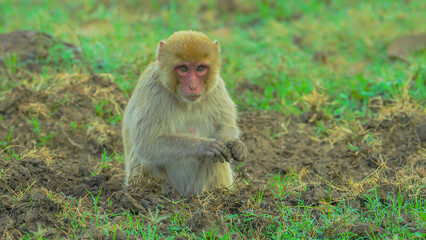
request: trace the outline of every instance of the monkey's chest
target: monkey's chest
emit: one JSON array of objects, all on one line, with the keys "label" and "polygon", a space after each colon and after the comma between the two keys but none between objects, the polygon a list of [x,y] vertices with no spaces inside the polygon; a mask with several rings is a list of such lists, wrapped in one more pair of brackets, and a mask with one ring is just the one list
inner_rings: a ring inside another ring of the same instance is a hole
[{"label": "monkey's chest", "polygon": [[196,120],[187,120],[175,121],[172,125],[172,134],[192,135],[202,137],[211,137],[213,136],[215,132],[214,125],[209,119],[200,119]]}]

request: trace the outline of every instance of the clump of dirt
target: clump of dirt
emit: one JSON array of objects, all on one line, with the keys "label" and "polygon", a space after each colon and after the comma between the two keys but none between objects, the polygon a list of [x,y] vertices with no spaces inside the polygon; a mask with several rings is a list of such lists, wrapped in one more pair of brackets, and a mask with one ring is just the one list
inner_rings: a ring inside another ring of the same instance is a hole
[{"label": "clump of dirt", "polygon": [[[347,199],[349,205],[362,210],[365,206],[360,195],[377,185],[379,195],[385,200],[389,192],[397,193],[407,187],[407,182],[425,178],[424,150],[426,143],[423,128],[426,115],[424,111],[396,104],[385,105],[375,108],[375,113],[358,125],[346,127],[337,125],[329,131],[319,134],[315,121],[319,119],[333,122],[316,109],[299,116],[287,116],[278,112],[251,111],[242,113],[240,123],[243,132],[242,139],[247,145],[249,153],[245,163],[232,163],[238,174],[233,190],[220,189],[187,198],[171,194],[160,196],[158,183],[142,180],[137,184],[145,188],[123,188],[123,163],[112,160],[111,153],[122,154],[120,117],[127,102],[125,95],[107,76],[94,76],[83,74],[62,74],[57,77],[46,90],[37,90],[24,86],[14,88],[0,100],[0,235],[5,238],[16,238],[27,234],[55,238],[70,236],[104,239],[113,235],[126,239],[126,235],[120,230],[100,231],[95,222],[87,222],[84,230],[76,229],[73,220],[87,214],[87,218],[109,214],[112,223],[122,222],[125,217],[119,213],[127,212],[139,219],[158,223],[158,231],[167,236],[179,230],[162,220],[169,216],[178,215],[186,220],[186,231],[198,234],[203,231],[217,230],[219,236],[226,234],[231,223],[247,235],[260,236],[270,226],[286,220],[279,217],[274,220],[260,217],[265,214],[281,217],[279,205],[296,206],[302,201],[307,205],[320,208],[325,204],[335,204],[342,199]],[[360,236],[367,236],[367,226],[345,224],[345,229],[354,231]],[[286,192],[280,193],[270,182],[273,175],[286,185]],[[330,225],[326,237],[332,237],[343,229]],[[407,188],[407,198],[426,194],[415,189]],[[377,227],[372,232],[379,233],[384,229]],[[236,214],[236,218],[228,218],[228,214]],[[404,176],[410,168],[411,176]],[[414,221],[406,218],[407,225]],[[294,180],[305,184],[292,184]],[[292,180],[282,180],[290,176]],[[257,233],[249,232],[257,228]],[[255,199],[261,195],[263,200]]]},{"label": "clump of dirt", "polygon": [[424,33],[422,34],[411,34],[399,37],[395,39],[388,45],[387,50],[387,54],[390,59],[398,59],[408,63],[406,59],[405,59],[408,54],[419,51],[426,48],[426,34]]},{"label": "clump of dirt", "polygon": [[222,233],[229,231],[228,227],[224,223],[222,218],[220,217],[215,216],[215,214],[209,211],[203,210],[199,210],[194,213],[191,219],[189,219],[186,223],[189,228],[194,232],[203,232],[203,231],[207,232],[211,230],[212,228],[212,224],[215,224],[214,228],[213,228],[215,232],[218,231]]},{"label": "clump of dirt", "polygon": [[[71,44],[54,38],[50,34],[34,31],[17,31],[13,32],[0,34],[0,68],[5,66],[7,61],[17,61],[26,65],[30,71],[41,72],[41,64],[39,63],[50,58],[55,58],[54,54],[58,55],[57,63],[63,61],[64,56],[68,55],[70,57],[65,61],[80,59],[79,51],[77,47]],[[16,60],[11,60],[10,58],[14,58]],[[70,54],[63,54],[67,52]]]}]

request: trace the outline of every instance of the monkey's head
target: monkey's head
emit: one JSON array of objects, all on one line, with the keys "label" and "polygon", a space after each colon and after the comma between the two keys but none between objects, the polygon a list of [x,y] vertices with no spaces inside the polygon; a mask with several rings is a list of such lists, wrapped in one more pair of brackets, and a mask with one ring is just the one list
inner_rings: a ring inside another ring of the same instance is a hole
[{"label": "monkey's head", "polygon": [[220,68],[220,53],[218,41],[212,41],[205,35],[199,32],[191,31],[181,31],[173,34],[167,39],[160,42],[158,50],[159,71],[161,83],[172,93],[180,97],[187,102],[194,102],[202,96],[210,91],[217,85]]}]

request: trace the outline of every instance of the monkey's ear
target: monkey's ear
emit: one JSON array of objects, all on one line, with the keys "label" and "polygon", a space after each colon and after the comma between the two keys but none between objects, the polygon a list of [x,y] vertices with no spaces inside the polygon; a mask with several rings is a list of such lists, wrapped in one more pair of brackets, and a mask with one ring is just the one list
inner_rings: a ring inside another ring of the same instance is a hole
[{"label": "monkey's ear", "polygon": [[218,40],[214,40],[213,43],[217,48],[220,53],[220,46]]},{"label": "monkey's ear", "polygon": [[164,51],[165,44],[166,44],[164,40],[162,41],[160,41],[157,51],[157,56],[158,60],[160,60],[160,56],[161,56],[163,51]]}]

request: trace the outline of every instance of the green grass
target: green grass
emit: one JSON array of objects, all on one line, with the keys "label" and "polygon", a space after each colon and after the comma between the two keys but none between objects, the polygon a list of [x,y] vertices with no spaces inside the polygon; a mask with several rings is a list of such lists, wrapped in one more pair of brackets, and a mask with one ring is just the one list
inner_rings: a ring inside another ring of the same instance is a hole
[{"label": "green grass", "polygon": [[[302,96],[310,93],[317,80],[334,104],[328,108],[331,113],[337,115],[353,113],[363,107],[370,96],[394,97],[408,78],[418,72],[418,78],[410,85],[410,94],[416,100],[425,103],[425,51],[408,56],[410,67],[400,61],[390,61],[386,55],[386,46],[393,38],[409,33],[422,33],[426,31],[424,23],[426,6],[420,1],[413,1],[409,4],[399,1],[376,1],[372,3],[360,1],[331,1],[328,5],[323,1],[286,1],[271,7],[272,1],[246,3],[242,8],[227,8],[219,12],[214,1],[182,1],[178,4],[161,5],[153,3],[145,4],[134,1],[123,3],[116,1],[99,2],[95,1],[60,1],[42,0],[35,3],[28,1],[5,1],[1,5],[0,33],[21,29],[43,31],[82,47],[87,57],[86,62],[97,72],[111,73],[124,91],[132,91],[140,73],[147,64],[154,60],[158,42],[177,30],[188,29],[199,30],[220,41],[223,52],[222,74],[232,94],[239,82],[247,81],[259,85],[265,89],[264,96],[248,97],[244,106],[298,113],[301,108],[294,107],[293,103],[299,101]],[[328,57],[328,63],[324,65],[312,60],[316,52],[324,52]],[[62,51],[61,56],[64,60],[71,59],[70,52]],[[247,97],[233,96],[240,104]],[[294,36],[300,38],[299,47],[293,40]],[[295,14],[299,14],[299,19],[290,19]],[[9,63],[9,71],[15,71]],[[60,57],[54,54],[50,58]]]},{"label": "green grass", "polygon": [[[378,195],[377,188],[374,187],[358,197],[363,199],[361,208],[353,208],[348,201],[332,202],[326,199],[318,206],[309,206],[299,198],[296,206],[288,206],[279,201],[273,207],[279,213],[274,215],[257,211],[255,206],[252,211],[244,211],[238,214],[228,214],[224,216],[223,221],[230,230],[223,234],[220,239],[233,239],[232,237],[243,235],[249,239],[295,239],[306,238],[343,239],[357,239],[366,235],[362,233],[355,233],[351,231],[353,226],[360,223],[365,223],[367,235],[372,239],[383,239],[391,236],[395,239],[421,239],[425,237],[425,233],[409,231],[415,227],[425,229],[426,200],[419,196],[406,200],[407,189],[402,189],[395,196],[392,192],[384,197]],[[178,236],[189,237],[195,239],[211,239],[218,236],[216,226],[212,226],[210,230],[195,234],[185,225],[184,204],[174,203],[178,210],[176,214],[160,215],[157,207],[155,212],[149,211],[149,215],[135,214],[131,212],[109,213],[104,209],[100,210],[97,205],[103,191],[96,195],[89,192],[88,199],[77,199],[73,198],[66,200],[64,209],[57,218],[69,221],[75,232],[68,237],[79,239],[86,234],[86,226],[93,225],[105,234],[114,235],[119,228],[126,236],[134,236],[145,239],[153,239],[167,237],[159,229],[162,222],[169,222],[168,234]],[[81,208],[81,201],[93,201],[93,208]],[[418,219],[415,226],[406,224],[407,216]],[[293,178],[289,176],[286,180],[293,183],[293,187],[304,187]],[[260,192],[253,203],[261,205],[262,200]],[[378,232],[374,230],[384,224],[386,225],[385,232]],[[270,183],[276,187],[283,185],[274,179]],[[51,196],[52,200],[57,201],[63,196]],[[425,187],[420,183],[414,185],[420,190]],[[279,194],[275,197],[283,200],[287,196]],[[28,238],[36,236],[43,233],[28,234]],[[20,199],[24,196],[25,192],[17,195]]]},{"label": "green grass", "polygon": [[[357,117],[368,114],[366,107],[371,97],[380,96],[384,99],[400,99],[406,89],[409,97],[421,105],[426,104],[426,56],[424,50],[407,56],[408,65],[401,61],[390,60],[386,54],[386,46],[396,37],[411,33],[426,33],[426,6],[423,1],[336,1],[295,0],[283,1],[232,1],[241,5],[234,7],[219,6],[213,1],[188,0],[177,3],[164,4],[145,1],[103,1],[3,0],[0,4],[0,33],[18,30],[34,30],[48,33],[59,39],[75,44],[82,49],[83,62],[76,61],[72,52],[58,46],[51,50],[51,55],[42,63],[50,63],[51,67],[43,66],[41,74],[33,79],[34,88],[47,89],[57,72],[82,72],[109,73],[127,95],[131,93],[141,72],[155,58],[157,44],[175,31],[189,29],[201,31],[220,41],[223,61],[222,75],[231,94],[241,109],[261,109],[282,111],[288,114],[297,114],[309,110],[307,98],[316,91],[327,100],[319,108],[335,122],[339,121],[349,127]],[[332,203],[325,199],[322,206],[308,206],[300,200],[297,207],[285,206],[282,201],[290,194],[289,187],[293,189],[305,187],[296,177],[281,178],[276,176],[270,181],[269,188],[278,200],[274,207],[279,210],[278,216],[247,211],[238,215],[228,214],[224,220],[230,231],[221,238],[230,239],[235,235],[242,235],[249,238],[291,239],[317,237],[347,239],[360,237],[350,229],[354,223],[364,222],[370,227],[387,221],[386,233],[378,233],[372,228],[368,235],[373,239],[394,238],[406,239],[426,237],[424,233],[409,231],[412,227],[404,224],[404,213],[417,219],[418,228],[426,229],[426,200],[418,196],[405,201],[406,192],[403,188],[395,197],[390,194],[385,198],[378,196],[375,187],[362,196],[364,205],[360,209],[350,207],[345,200]],[[125,212],[117,214],[98,212],[97,205],[100,195],[93,195],[89,192],[94,207],[81,212],[75,210],[79,204],[79,199],[68,199],[64,210],[58,217],[70,221],[75,231],[69,238],[82,238],[88,224],[94,224],[105,233],[114,235],[119,228],[126,234],[146,239],[152,239],[162,237],[158,227],[163,220],[171,223],[169,234],[204,239],[213,239],[217,234],[214,228],[199,235],[192,233],[185,224],[185,217],[181,213],[159,216],[158,211],[146,216]],[[116,116],[106,107],[109,102],[96,102],[96,113],[113,127],[122,117]],[[41,124],[36,116],[30,120],[34,131],[44,146],[56,133],[41,134]],[[2,79],[0,85],[0,95],[14,87],[29,82],[31,75],[18,82],[8,78]],[[241,95],[235,95],[238,85],[245,82],[255,84],[263,89],[262,95],[247,91]],[[5,60],[5,69],[9,77],[19,72],[19,60],[12,55]],[[20,158],[11,150],[7,150],[13,131],[12,126],[9,136],[0,143],[1,149],[6,149],[8,158]],[[112,156],[104,152],[103,161],[92,174],[96,175],[109,166]],[[317,121],[317,135],[326,135],[330,125],[322,121]],[[257,206],[262,204],[264,192],[260,190],[252,199]],[[27,234],[26,238],[43,238],[43,232]],[[323,54],[326,58],[326,63],[314,60],[314,56]],[[359,151],[357,146],[349,144],[348,150]],[[74,131],[82,127],[71,121]],[[416,183],[419,191],[425,188],[421,183]],[[1,169],[0,177],[6,173],[7,169]],[[266,229],[260,232],[255,231],[260,226]]]}]

